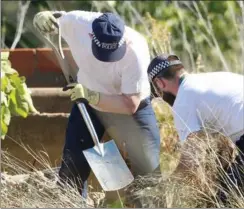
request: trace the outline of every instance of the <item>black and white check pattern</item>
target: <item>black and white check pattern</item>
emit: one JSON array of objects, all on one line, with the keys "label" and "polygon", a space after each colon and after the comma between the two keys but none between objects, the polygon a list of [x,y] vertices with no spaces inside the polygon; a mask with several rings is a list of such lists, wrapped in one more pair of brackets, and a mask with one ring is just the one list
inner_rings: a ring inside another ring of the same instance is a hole
[{"label": "black and white check pattern", "polygon": [[169,67],[170,65],[169,61],[165,60],[167,61],[162,61],[162,62],[157,64],[151,71],[148,75],[149,76],[149,80],[152,81],[157,74],[164,69]]},{"label": "black and white check pattern", "polygon": [[[102,47],[103,49],[103,46],[114,45],[113,43],[101,43],[97,38],[93,32],[92,34],[92,38],[95,43],[98,47]],[[117,45],[116,49],[117,48],[121,47],[124,43],[125,41],[125,37],[123,36],[120,41],[115,45]]]},{"label": "black and white check pattern", "polygon": [[96,37],[94,33],[92,33],[92,38],[95,43],[98,47],[101,47],[101,43]]}]

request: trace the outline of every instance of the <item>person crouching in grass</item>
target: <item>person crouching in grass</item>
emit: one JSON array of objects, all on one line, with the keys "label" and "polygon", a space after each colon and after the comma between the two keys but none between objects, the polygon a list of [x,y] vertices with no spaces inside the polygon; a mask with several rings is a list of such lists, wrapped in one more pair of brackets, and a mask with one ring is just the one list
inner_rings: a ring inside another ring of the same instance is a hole
[{"label": "person crouching in grass", "polygon": [[[243,107],[244,101],[244,94],[243,85],[244,79],[243,75],[233,73],[229,72],[225,72],[189,73],[185,70],[183,64],[177,56],[173,54],[163,54],[153,58],[148,67],[148,76],[151,83],[155,90],[156,94],[169,104],[172,108],[174,120],[174,124],[179,137],[181,155],[178,166],[174,172],[188,174],[196,171],[203,156],[208,157],[208,152],[203,149],[204,144],[209,145],[207,140],[202,144],[199,140],[204,138],[223,139],[220,143],[219,150],[231,150],[229,159],[234,158],[233,163],[222,159],[222,165],[225,164],[224,169],[228,175],[228,180],[221,180],[222,187],[219,191],[219,197],[223,202],[227,202],[229,185],[234,184],[238,191],[243,191],[244,185],[244,111]],[[238,150],[237,156],[234,156],[234,150]],[[214,143],[210,142],[210,148]]]}]

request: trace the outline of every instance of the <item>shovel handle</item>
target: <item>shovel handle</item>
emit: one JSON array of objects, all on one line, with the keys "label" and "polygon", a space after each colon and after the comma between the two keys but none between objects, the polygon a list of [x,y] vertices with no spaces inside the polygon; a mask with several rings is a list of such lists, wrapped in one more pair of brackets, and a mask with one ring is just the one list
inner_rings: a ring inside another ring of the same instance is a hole
[{"label": "shovel handle", "polygon": [[[64,56],[63,55],[61,45],[61,36],[60,29],[58,26],[59,44],[59,49],[57,49],[55,45],[45,36],[45,34],[38,30],[42,36],[41,37],[45,43],[49,45],[53,50],[57,58],[60,65],[65,78],[68,84],[69,83],[73,82],[76,80],[75,77],[74,72],[72,72],[70,67],[67,62]],[[94,144],[98,146],[101,151],[101,149],[100,144],[95,130],[89,115],[87,111],[86,107],[83,100],[79,100],[81,101],[77,101],[76,103],[80,111],[85,122],[93,140]]]},{"label": "shovel handle", "polygon": [[96,145],[99,147],[99,142],[98,137],[95,130],[89,115],[86,108],[85,104],[82,102],[76,102],[77,105],[80,111],[85,122],[90,133],[94,143]]}]

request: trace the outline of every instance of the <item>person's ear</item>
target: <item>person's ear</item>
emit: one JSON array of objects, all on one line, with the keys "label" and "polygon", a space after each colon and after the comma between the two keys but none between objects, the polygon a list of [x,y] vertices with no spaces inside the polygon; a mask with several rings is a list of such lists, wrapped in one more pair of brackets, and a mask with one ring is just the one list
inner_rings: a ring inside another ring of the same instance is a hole
[{"label": "person's ear", "polygon": [[159,78],[155,78],[154,81],[159,89],[163,90],[165,87],[165,81],[164,83],[163,79]]}]

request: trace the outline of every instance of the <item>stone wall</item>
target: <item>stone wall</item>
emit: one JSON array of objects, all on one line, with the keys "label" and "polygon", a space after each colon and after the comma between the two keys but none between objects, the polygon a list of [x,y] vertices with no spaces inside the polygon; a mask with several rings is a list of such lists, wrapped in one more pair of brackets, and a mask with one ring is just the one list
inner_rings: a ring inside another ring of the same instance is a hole
[{"label": "stone wall", "polygon": [[[65,80],[63,76],[62,71],[54,54],[50,48],[38,48],[34,49],[22,48],[21,49],[7,50],[2,51],[10,51],[10,55],[9,59],[14,69],[18,71],[21,76],[25,76],[27,85],[32,92],[32,97],[34,105],[41,114],[31,115],[26,118],[16,117],[12,118],[6,139],[1,141],[2,150],[6,150],[20,161],[26,164],[26,168],[28,169],[27,165],[31,165],[40,170],[45,168],[43,165],[44,161],[48,162],[53,167],[60,166],[60,162],[62,155],[62,151],[64,143],[66,127],[72,104],[68,96],[62,89],[65,84]],[[89,179],[90,185],[96,190],[102,190],[96,179],[93,173],[92,173]],[[70,65],[77,69],[77,67],[68,48],[64,48],[64,55],[68,58]],[[107,192],[107,199],[117,199],[117,192]],[[107,141],[109,140],[109,136],[105,133],[102,140]],[[123,149],[121,153],[126,160],[125,152]],[[6,166],[2,165],[0,169],[7,170]],[[39,162],[33,154],[38,156]]]},{"label": "stone wall", "polygon": [[[7,150],[20,159],[29,163],[33,163],[33,157],[28,154],[18,143],[23,143],[23,145],[28,146],[32,149],[38,152],[42,150],[46,150],[50,158],[50,161],[54,166],[59,163],[63,145],[68,116],[72,105],[67,95],[62,91],[62,87],[66,84],[60,67],[54,54],[50,48],[38,48],[34,49],[24,48],[9,50],[2,50],[5,51],[9,51],[10,53],[9,59],[13,68],[17,70],[21,76],[25,76],[27,85],[32,90],[32,97],[34,105],[40,114],[27,117],[28,118],[13,117],[11,121],[8,133],[8,137],[1,143],[2,149]],[[64,51],[66,57],[67,55],[72,66],[76,67],[71,55],[70,50],[65,48]]]},{"label": "stone wall", "polygon": [[[3,51],[9,51],[10,53],[9,59],[12,64],[12,67],[18,71],[20,75],[24,75],[27,79],[27,83],[28,87],[60,87],[64,85],[65,81],[63,77],[62,71],[54,54],[51,48],[37,48],[33,49],[27,48],[16,48],[18,49],[8,50],[4,49]],[[70,50],[68,48],[64,48],[63,51],[69,62],[72,67],[77,68],[77,66],[74,61],[71,54]]]}]

